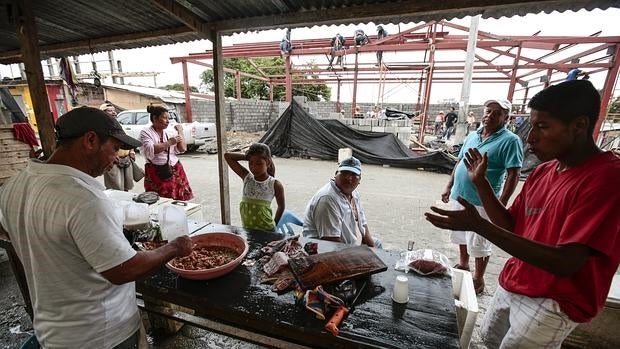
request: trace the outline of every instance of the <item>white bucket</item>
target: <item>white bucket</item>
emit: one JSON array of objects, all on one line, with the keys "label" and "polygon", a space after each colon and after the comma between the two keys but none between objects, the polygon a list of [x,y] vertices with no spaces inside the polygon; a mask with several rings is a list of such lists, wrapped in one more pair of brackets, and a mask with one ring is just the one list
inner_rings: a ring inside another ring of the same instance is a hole
[{"label": "white bucket", "polygon": [[158,218],[163,240],[172,240],[180,236],[189,234],[187,218],[185,211],[183,208],[171,205],[164,205],[159,207]]}]

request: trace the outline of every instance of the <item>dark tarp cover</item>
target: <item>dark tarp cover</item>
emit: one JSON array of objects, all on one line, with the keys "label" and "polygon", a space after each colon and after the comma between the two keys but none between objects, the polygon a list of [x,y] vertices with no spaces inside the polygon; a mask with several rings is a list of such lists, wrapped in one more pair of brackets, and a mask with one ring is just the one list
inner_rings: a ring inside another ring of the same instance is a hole
[{"label": "dark tarp cover", "polygon": [[396,167],[435,169],[443,172],[451,171],[455,164],[454,160],[444,153],[439,151],[419,156],[410,150],[392,133],[361,131],[353,129],[336,120],[317,120],[307,113],[297,102],[293,101],[283,114],[265,134],[260,142],[267,144],[271,149],[272,154],[281,157],[313,157],[326,160],[336,160],[340,148],[351,148],[354,156],[366,164],[388,165]]}]

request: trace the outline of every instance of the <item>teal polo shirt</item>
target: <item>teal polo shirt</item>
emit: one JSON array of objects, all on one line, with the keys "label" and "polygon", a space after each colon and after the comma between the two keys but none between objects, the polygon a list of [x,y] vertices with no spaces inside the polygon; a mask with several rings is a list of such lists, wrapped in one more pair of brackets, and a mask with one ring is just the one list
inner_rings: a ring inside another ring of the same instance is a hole
[{"label": "teal polo shirt", "polygon": [[481,154],[487,153],[488,159],[488,167],[486,176],[490,183],[496,196],[500,195],[502,186],[506,175],[506,169],[511,168],[518,168],[522,167],[523,159],[523,146],[520,138],[515,134],[503,127],[484,140],[482,140],[481,135],[483,128],[481,127],[476,132],[472,132],[467,136],[459,153],[459,160],[454,173],[454,183],[452,187],[450,199],[456,200],[459,195],[476,206],[482,206],[480,198],[475,187],[469,178],[466,168],[462,160],[467,152],[470,148],[477,148]]}]

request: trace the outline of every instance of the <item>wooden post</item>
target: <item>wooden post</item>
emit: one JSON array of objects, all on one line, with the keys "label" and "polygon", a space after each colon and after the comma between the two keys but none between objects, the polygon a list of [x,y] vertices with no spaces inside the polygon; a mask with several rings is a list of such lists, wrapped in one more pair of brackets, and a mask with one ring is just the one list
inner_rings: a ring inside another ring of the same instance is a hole
[{"label": "wooden post", "polygon": [[117,78],[114,74],[116,69],[115,68],[115,64],[114,55],[112,50],[110,50],[106,53],[108,53],[108,60],[110,68],[110,74],[112,79],[112,83],[115,84],[117,84]]},{"label": "wooden post", "polygon": [[272,82],[270,80],[269,85],[269,96],[270,102],[273,102],[274,99],[273,98],[274,86]]},{"label": "wooden post", "polygon": [[210,32],[210,40],[213,45],[213,61],[215,104],[215,111],[218,153],[218,165],[220,196],[221,224],[231,224],[230,211],[230,201],[228,171],[228,166],[224,158],[224,154],[227,150],[226,119],[225,115],[224,82],[224,78],[222,46],[221,34],[214,30]]},{"label": "wooden post", "polygon": [[237,100],[241,100],[241,78],[240,71],[238,70],[235,71],[236,90],[236,96]]},{"label": "wooden post", "polygon": [[419,142],[423,144],[424,140],[426,126],[428,119],[428,113],[429,107],[432,82],[434,71],[434,66],[435,42],[434,37],[429,46],[430,53],[429,58],[430,64],[428,70],[425,89],[424,102],[422,113],[422,117],[420,129],[420,133]]},{"label": "wooden post", "polygon": [[21,53],[25,67],[28,85],[35,117],[45,158],[48,158],[52,153],[55,147],[55,139],[54,124],[42,69],[39,49],[37,40],[38,36],[34,20],[32,0],[21,0],[16,2],[17,8],[17,28],[16,32],[20,41],[21,49]]},{"label": "wooden post", "polygon": [[192,117],[191,103],[190,94],[190,90],[189,86],[188,77],[187,62],[183,60],[182,65],[183,74],[184,90],[185,102],[185,106],[186,122],[191,123],[193,118]]}]

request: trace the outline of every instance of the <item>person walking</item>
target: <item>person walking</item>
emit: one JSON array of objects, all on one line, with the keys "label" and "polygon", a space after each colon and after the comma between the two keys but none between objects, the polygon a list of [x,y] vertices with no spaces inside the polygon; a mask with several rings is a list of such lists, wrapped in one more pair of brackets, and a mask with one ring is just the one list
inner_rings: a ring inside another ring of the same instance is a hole
[{"label": "person walking", "polygon": [[451,111],[446,114],[445,119],[445,129],[443,137],[444,139],[449,140],[450,138],[454,133],[456,124],[458,120],[458,116],[456,112],[454,107],[451,107]]},{"label": "person walking", "polygon": [[[464,159],[469,149],[475,148],[482,152],[486,152],[489,159],[489,166],[487,177],[492,186],[494,192],[499,198],[500,202],[506,206],[517,185],[523,161],[523,150],[522,143],[519,137],[506,129],[505,124],[511,109],[511,103],[504,99],[493,99],[485,102],[485,112],[482,120],[483,126],[466,137],[459,153],[458,162],[453,171],[444,191],[441,196],[442,201],[450,204],[452,208],[457,209],[463,208],[456,198],[462,197],[473,204],[481,216],[487,217],[478,193],[468,175]],[[484,274],[492,251],[490,242],[482,236],[472,231],[453,230],[450,236],[452,242],[459,245],[459,263],[454,266],[459,269],[469,270],[469,260],[470,256],[475,258],[473,280],[476,294],[482,293],[485,285]]]}]

